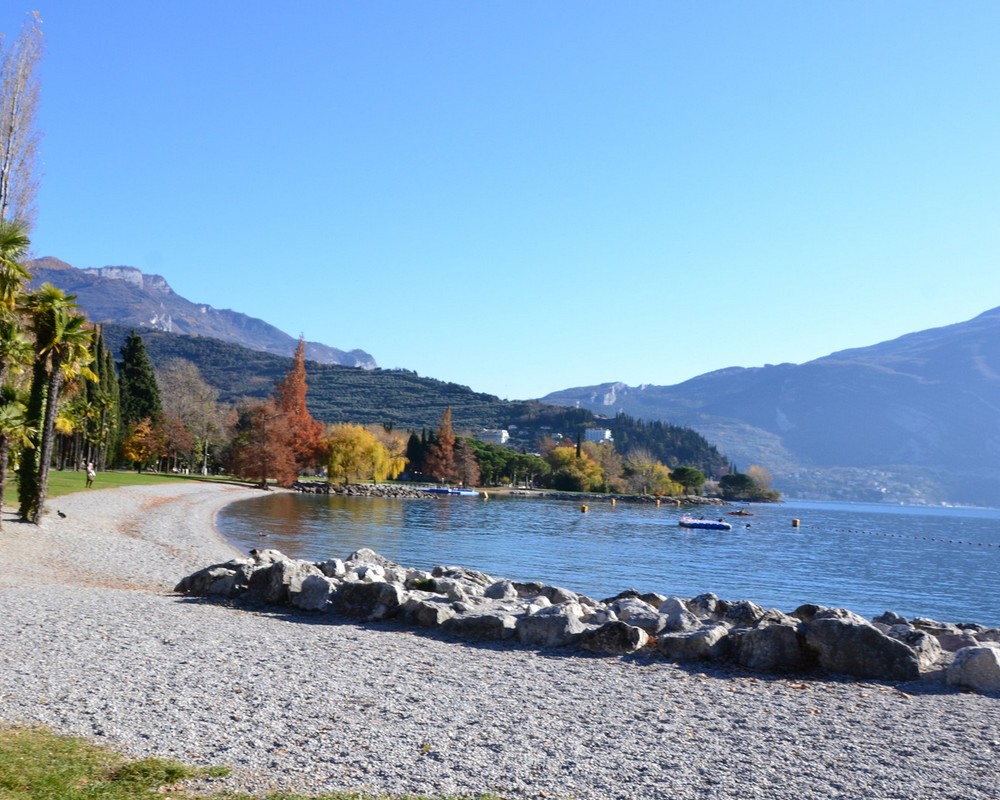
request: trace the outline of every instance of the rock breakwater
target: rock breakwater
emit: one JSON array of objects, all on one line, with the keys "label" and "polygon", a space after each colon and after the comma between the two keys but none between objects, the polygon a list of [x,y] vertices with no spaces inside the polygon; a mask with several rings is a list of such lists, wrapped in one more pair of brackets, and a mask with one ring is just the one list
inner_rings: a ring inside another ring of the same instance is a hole
[{"label": "rock breakwater", "polygon": [[[534,489],[530,490],[502,488],[483,490],[482,495],[487,496],[491,493],[522,497],[544,498],[580,502],[616,502],[645,504],[662,503],[688,507],[729,505],[719,498],[691,495],[675,498],[664,498],[651,495],[622,495],[551,491]],[[356,484],[334,484],[320,480],[298,480],[290,488],[294,491],[306,494],[338,495],[362,497],[401,498],[428,498],[441,497],[438,493],[430,491],[431,487],[389,483],[383,484],[364,483]]]},{"label": "rock breakwater", "polygon": [[343,559],[311,562],[289,558],[277,550],[252,550],[250,556],[209,566],[183,578],[175,588],[176,592],[258,606],[287,606],[303,611],[340,615],[364,621],[395,619],[411,625],[438,630],[467,640],[510,641],[537,648],[576,647],[598,654],[619,655],[647,652],[674,661],[727,661],[755,671],[781,673],[831,672],[871,680],[912,681],[928,675],[946,675],[948,684],[985,693],[1000,693],[1000,629],[965,623],[953,624],[922,618],[907,620],[890,610],[870,621],[847,609],[804,605],[788,613],[762,607],[748,600],[728,601],[708,593],[689,599],[630,590],[600,601],[561,587],[497,578],[467,567],[439,566],[429,571],[401,566],[366,548]]},{"label": "rock breakwater", "polygon": [[395,484],[333,484],[323,481],[298,481],[291,486],[294,491],[307,494],[338,495],[365,497],[394,498],[424,498],[432,496],[418,488]]}]

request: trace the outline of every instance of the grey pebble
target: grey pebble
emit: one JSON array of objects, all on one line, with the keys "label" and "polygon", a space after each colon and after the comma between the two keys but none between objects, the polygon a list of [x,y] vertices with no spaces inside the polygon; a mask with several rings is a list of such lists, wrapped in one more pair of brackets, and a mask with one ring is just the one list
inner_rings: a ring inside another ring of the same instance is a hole
[{"label": "grey pebble", "polygon": [[179,578],[207,564],[239,555],[212,530],[213,513],[230,501],[256,495],[250,490],[194,483],[85,492],[58,499],[66,518],[49,515],[40,528],[5,521],[0,546],[0,723],[48,724],[57,730],[85,736],[135,757],[155,756],[232,768],[231,777],[202,784],[209,790],[401,793],[599,800],[727,798],[862,798],[997,800],[1000,796],[1000,698],[956,692],[940,684],[889,685],[851,681],[765,677],[723,668],[686,669],[655,658],[614,658],[458,643],[385,624],[372,626],[245,611],[179,597],[169,591]]}]

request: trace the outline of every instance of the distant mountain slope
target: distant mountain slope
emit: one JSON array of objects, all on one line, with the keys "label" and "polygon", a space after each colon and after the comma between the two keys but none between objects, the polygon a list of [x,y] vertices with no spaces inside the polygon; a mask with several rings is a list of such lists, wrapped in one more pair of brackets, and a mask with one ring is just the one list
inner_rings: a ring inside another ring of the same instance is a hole
[{"label": "distant mountain slope", "polygon": [[944,501],[1000,505],[1000,307],[962,323],[915,333],[873,346],[842,351],[801,365],[787,364],[750,369],[732,368],[709,373],[676,385],[631,387],[618,383],[569,389],[546,396],[543,401],[585,408],[608,414],[620,411],[645,419],[658,419],[695,428],[741,465],[760,462],[776,473],[776,485],[791,495],[874,499]]},{"label": "distant mountain slope", "polygon": [[[455,430],[478,430],[484,427],[502,427],[531,418],[569,418],[592,419],[590,412],[576,412],[557,406],[545,406],[537,402],[511,402],[452,383],[423,377],[406,370],[365,369],[307,361],[308,401],[309,411],[322,422],[389,423],[404,429],[436,429],[445,408],[452,407]],[[283,378],[292,365],[291,358],[258,351],[252,351],[209,337],[183,335],[149,330],[141,332],[144,345],[155,367],[173,358],[183,358],[197,365],[205,380],[220,391],[220,400],[231,403],[246,397],[264,397],[273,392],[276,382]],[[104,333],[109,348],[117,356],[131,328],[105,324]]]},{"label": "distant mountain slope", "polygon": [[[292,355],[297,345],[296,339],[262,320],[229,310],[220,310],[204,304],[196,304],[176,294],[161,275],[147,275],[132,267],[113,266],[90,269],[78,269],[55,258],[48,257],[35,260],[29,266],[32,273],[32,287],[48,282],[77,297],[77,302],[91,321],[109,323],[137,328],[211,337],[252,349],[282,355]],[[343,351],[320,343],[306,342],[306,357],[321,363],[370,368],[377,367],[374,358],[362,350]]]}]

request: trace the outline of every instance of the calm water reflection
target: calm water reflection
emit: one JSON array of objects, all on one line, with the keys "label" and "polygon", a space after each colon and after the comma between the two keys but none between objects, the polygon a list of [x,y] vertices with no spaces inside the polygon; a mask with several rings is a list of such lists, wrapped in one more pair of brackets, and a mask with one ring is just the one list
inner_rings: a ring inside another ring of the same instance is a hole
[{"label": "calm water reflection", "polygon": [[[299,558],[321,560],[368,547],[404,565],[428,568],[441,564],[470,566],[497,576],[554,583],[601,599],[629,587],[688,597],[708,590],[728,599],[746,598],[788,611],[805,602],[844,606],[869,616],[891,609],[905,615],[1000,625],[1000,511],[989,509],[927,509],[840,504],[798,503],[753,507],[754,517],[726,517],[735,525],[732,533],[686,531],[676,526],[680,511],[668,506],[592,503],[585,515],[577,503],[536,498],[445,498],[406,500],[314,496],[279,493],[232,504],[219,517],[220,530],[241,549],[272,547]],[[791,519],[801,518],[801,528],[792,528]]]}]

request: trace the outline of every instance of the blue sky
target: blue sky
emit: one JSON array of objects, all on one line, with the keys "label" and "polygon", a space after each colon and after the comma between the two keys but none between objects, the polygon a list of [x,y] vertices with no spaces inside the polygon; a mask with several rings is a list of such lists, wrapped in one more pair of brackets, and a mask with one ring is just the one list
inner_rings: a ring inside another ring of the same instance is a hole
[{"label": "blue sky", "polygon": [[260,2],[256,0],[153,3],[35,0],[23,9],[11,0],[0,6],[0,31],[15,35],[25,10],[40,10],[48,45],[42,68],[42,173],[34,251],[83,267],[126,264],[162,276],[186,298],[262,318],[295,336],[370,352],[382,367],[401,367],[515,400],[600,382],[673,384],[717,368],[802,361],[967,319],[1000,304],[1000,4],[993,2],[518,2]]}]

